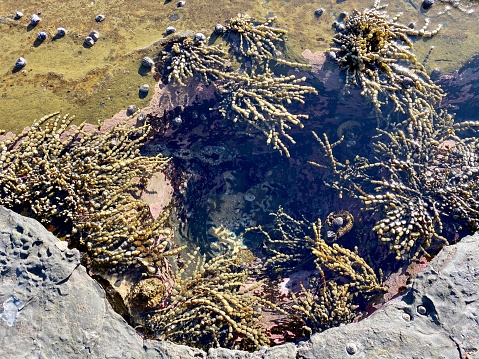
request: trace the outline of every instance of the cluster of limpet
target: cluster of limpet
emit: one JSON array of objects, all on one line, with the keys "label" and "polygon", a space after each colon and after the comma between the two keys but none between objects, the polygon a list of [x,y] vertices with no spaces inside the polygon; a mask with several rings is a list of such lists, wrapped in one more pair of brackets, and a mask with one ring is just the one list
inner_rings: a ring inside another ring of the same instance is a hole
[{"label": "cluster of limpet", "polygon": [[413,44],[409,37],[432,37],[439,31],[440,26],[431,32],[427,30],[429,22],[427,18],[423,28],[418,30],[399,23],[398,24],[399,14],[392,18],[384,11],[386,5],[380,5],[377,0],[371,9],[367,9],[362,12],[355,10],[345,17],[344,27],[339,28],[333,40],[335,44],[329,50],[342,69],[346,70],[346,84],[350,86],[361,86],[363,95],[371,99],[375,107],[379,110],[381,106],[389,101],[393,102],[397,111],[407,112],[408,103],[412,102],[419,98],[426,99],[437,105],[443,97],[443,91],[431,81],[423,66],[416,58],[412,51]]}]

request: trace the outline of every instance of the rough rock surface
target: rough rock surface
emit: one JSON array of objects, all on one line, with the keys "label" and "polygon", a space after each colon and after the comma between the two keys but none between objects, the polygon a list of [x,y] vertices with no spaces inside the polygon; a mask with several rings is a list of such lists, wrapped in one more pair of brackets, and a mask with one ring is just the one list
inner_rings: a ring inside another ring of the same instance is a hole
[{"label": "rough rock surface", "polygon": [[208,353],[199,350],[164,342],[144,340],[117,314],[111,308],[101,287],[89,277],[79,262],[79,252],[69,249],[34,220],[25,218],[0,206],[0,302],[4,304],[0,322],[0,358],[209,358],[213,359],[246,358],[282,359],[321,358],[479,358],[479,234],[462,239],[459,243],[443,249],[423,272],[419,273],[410,288],[404,293],[388,302],[385,306],[363,321],[325,331],[297,345],[291,343],[251,353],[221,349],[210,349]]}]

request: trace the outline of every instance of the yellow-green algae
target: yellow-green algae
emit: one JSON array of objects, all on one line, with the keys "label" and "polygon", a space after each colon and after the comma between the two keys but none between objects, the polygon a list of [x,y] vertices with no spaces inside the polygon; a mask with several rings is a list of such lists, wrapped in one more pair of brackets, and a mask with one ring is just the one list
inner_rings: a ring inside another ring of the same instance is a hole
[{"label": "yellow-green algae", "polygon": [[[335,32],[330,25],[337,19],[341,11],[361,10],[374,4],[372,0],[358,0],[339,2],[332,0],[321,2],[298,0],[274,0],[254,2],[245,1],[232,3],[228,1],[210,2],[187,1],[186,6],[177,9],[175,0],[170,2],[137,0],[133,1],[60,1],[45,0],[40,3],[30,0],[21,3],[11,0],[0,1],[0,65],[2,69],[0,87],[0,109],[2,113],[0,128],[14,131],[18,131],[40,115],[60,109],[76,114],[78,121],[104,119],[133,103],[142,108],[151,98],[151,94],[144,99],[138,99],[138,89],[143,83],[154,85],[153,77],[137,74],[142,55],[156,56],[161,47],[154,44],[163,37],[166,27],[172,25],[180,31],[187,30],[202,31],[208,36],[216,23],[224,23],[239,12],[247,13],[261,22],[266,16],[277,15],[277,25],[288,30],[288,50],[296,60],[303,50],[322,51],[327,49]],[[445,73],[455,69],[471,57],[479,47],[479,35],[475,30],[477,13],[467,14],[455,9],[443,14],[445,5],[437,3],[426,13],[421,13],[421,0],[403,1],[390,2],[388,9],[389,13],[404,12],[402,22],[415,21],[421,27],[426,16],[431,19],[431,28],[441,23],[446,25],[435,38],[415,43],[415,53],[419,59],[424,59],[431,45],[435,46],[427,65],[428,70],[440,66]],[[83,40],[93,28],[100,32],[100,40],[91,48],[83,48]],[[24,56],[28,62],[24,72],[11,73],[14,63],[19,56]],[[42,20],[33,31],[26,31],[31,14],[40,12]],[[51,37],[38,47],[33,46],[38,31],[47,31]],[[65,27],[68,31],[66,36],[56,41],[50,41],[57,27]],[[94,17],[102,12],[107,18],[101,23],[96,23]],[[319,7],[325,8],[324,14],[318,18],[314,15],[314,10]],[[25,15],[21,20],[12,20],[16,11],[22,11]],[[172,14],[178,14],[179,18],[176,22],[169,19]]]}]

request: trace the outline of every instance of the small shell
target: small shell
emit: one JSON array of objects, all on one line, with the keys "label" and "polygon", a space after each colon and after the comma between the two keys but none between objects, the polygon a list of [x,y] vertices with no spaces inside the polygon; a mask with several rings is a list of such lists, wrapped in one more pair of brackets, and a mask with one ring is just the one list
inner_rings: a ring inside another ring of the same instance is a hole
[{"label": "small shell", "polygon": [[149,89],[150,89],[148,84],[146,84],[142,85],[139,89],[139,96],[142,97],[146,97],[144,96],[148,95]]},{"label": "small shell", "polygon": [[41,20],[41,18],[36,14],[34,14],[31,16],[30,23],[33,27],[34,26],[38,24]]},{"label": "small shell", "polygon": [[136,105],[129,105],[126,111],[127,116],[130,116],[134,114],[138,109]]},{"label": "small shell", "polygon": [[90,32],[89,37],[90,37],[96,42],[99,38],[100,35],[98,31],[96,30],[94,30]]},{"label": "small shell", "polygon": [[62,37],[66,35],[67,31],[65,28],[59,27],[61,28],[57,28],[57,35],[58,37]]},{"label": "small shell", "polygon": [[172,26],[168,26],[166,29],[166,31],[165,31],[167,35],[168,35],[172,34],[176,32],[176,28]]},{"label": "small shell", "polygon": [[85,46],[91,47],[92,46],[95,44],[95,40],[92,37],[88,36],[84,39],[84,42]]},{"label": "small shell", "polygon": [[226,31],[226,27],[221,24],[217,24],[215,27],[214,32],[219,35],[224,34]]},{"label": "small shell", "polygon": [[19,57],[15,63],[15,68],[20,69],[26,66],[27,62],[25,58],[21,57],[20,58]]},{"label": "small shell", "polygon": [[251,202],[255,200],[256,198],[253,194],[249,193],[245,193],[244,195],[244,199],[249,202]]},{"label": "small shell", "polygon": [[202,33],[196,33],[194,37],[195,41],[204,41],[206,40],[206,36]]},{"label": "small shell", "polygon": [[422,305],[418,305],[416,309],[418,314],[423,315],[427,315],[427,309]]},{"label": "small shell", "polygon": [[149,57],[143,57],[142,62],[142,66],[149,68],[153,67],[155,63],[153,59]]},{"label": "small shell", "polygon": [[48,34],[46,32],[42,31],[37,34],[37,40],[42,41],[46,40],[48,38]]},{"label": "small shell", "polygon": [[349,355],[353,355],[357,353],[358,351],[357,345],[355,343],[351,343],[351,342],[346,344],[346,351]]},{"label": "small shell", "polygon": [[171,120],[173,124],[178,126],[182,124],[182,120],[180,116],[178,116],[176,117]]},{"label": "small shell", "polygon": [[314,11],[314,15],[317,17],[319,17],[324,13],[324,9],[323,8],[319,8]]},{"label": "small shell", "polygon": [[96,22],[101,22],[105,19],[105,15],[101,14],[100,14],[96,16],[95,19]]},{"label": "small shell", "polygon": [[422,4],[423,9],[428,10],[431,8],[434,3],[434,0],[424,0]]}]

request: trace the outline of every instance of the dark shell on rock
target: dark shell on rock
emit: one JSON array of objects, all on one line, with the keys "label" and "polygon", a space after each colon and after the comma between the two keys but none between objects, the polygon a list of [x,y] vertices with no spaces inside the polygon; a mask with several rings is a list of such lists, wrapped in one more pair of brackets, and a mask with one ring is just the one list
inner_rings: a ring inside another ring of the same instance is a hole
[{"label": "dark shell on rock", "polygon": [[85,46],[91,47],[92,46],[95,44],[95,40],[92,37],[88,36],[84,39],[84,42]]},{"label": "dark shell on rock", "polygon": [[20,69],[26,66],[27,62],[25,58],[21,57],[20,58],[19,57],[15,63],[15,68]]},{"label": "dark shell on rock", "polygon": [[142,85],[139,89],[139,96],[142,97],[146,96],[149,92],[150,87],[149,86],[148,84],[146,84]]},{"label": "dark shell on rock", "polygon": [[172,26],[168,26],[166,29],[166,31],[165,31],[167,35],[168,35],[172,34],[176,32],[176,28]]},{"label": "dark shell on rock", "polygon": [[133,115],[138,109],[136,105],[129,105],[126,111],[126,114],[129,116]]},{"label": "dark shell on rock", "polygon": [[428,10],[429,10],[434,3],[434,0],[424,0],[422,4],[423,9]]},{"label": "dark shell on rock", "polygon": [[145,56],[142,60],[142,66],[150,68],[154,66],[155,63],[153,59],[149,57]]},{"label": "dark shell on rock", "polygon": [[39,41],[43,41],[47,39],[48,35],[46,32],[42,31],[37,34],[37,38]]},{"label": "dark shell on rock", "polygon": [[41,19],[38,15],[34,14],[31,16],[30,23],[30,24],[34,26],[38,24],[41,20]]},{"label": "dark shell on rock", "polygon": [[226,31],[226,27],[221,24],[217,24],[215,27],[214,32],[219,35],[224,34]]}]

